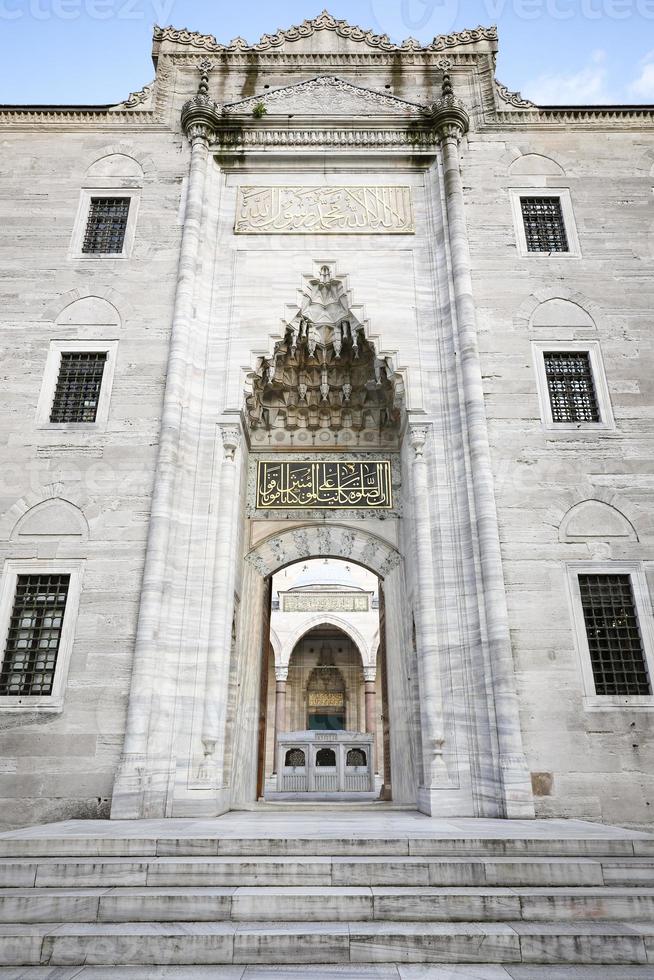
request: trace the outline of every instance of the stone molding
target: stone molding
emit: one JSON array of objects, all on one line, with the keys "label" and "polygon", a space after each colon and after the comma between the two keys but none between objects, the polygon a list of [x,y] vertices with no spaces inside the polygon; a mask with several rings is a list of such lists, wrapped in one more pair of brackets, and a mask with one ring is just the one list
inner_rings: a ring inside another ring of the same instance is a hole
[{"label": "stone molding", "polygon": [[504,103],[516,108],[525,109],[532,109],[538,111],[538,107],[534,103],[529,100],[524,98],[519,91],[511,91],[497,79],[495,79],[495,86],[500,100]]},{"label": "stone molding", "polygon": [[153,96],[156,79],[147,84],[137,91],[129,94],[127,98],[116,106],[116,109],[124,109],[129,110],[151,102]]},{"label": "stone molding", "polygon": [[224,128],[219,131],[216,138],[221,150],[228,149],[254,148],[275,146],[292,148],[297,147],[351,147],[392,149],[394,148],[409,149],[412,153],[421,149],[433,151],[438,141],[436,134],[427,127],[421,131],[378,129],[300,129],[296,130],[259,128],[249,130]]},{"label": "stone molding", "polygon": [[331,30],[340,37],[362,43],[370,48],[391,52],[438,51],[482,41],[497,42],[497,26],[479,27],[449,34],[436,36],[429,45],[423,46],[415,38],[408,38],[398,45],[393,43],[388,36],[350,24],[345,20],[337,20],[324,9],[318,17],[305,20],[302,24],[278,31],[271,35],[264,34],[257,43],[251,45],[239,36],[227,44],[219,43],[214,36],[168,26],[154,28],[153,43],[157,45],[165,41],[186,45],[214,52],[240,52],[247,51],[264,52],[279,48],[287,42],[294,42],[314,35],[322,30]]},{"label": "stone molding", "polygon": [[299,526],[282,532],[264,540],[245,556],[245,560],[265,578],[286,565],[308,557],[321,557],[344,558],[362,565],[383,578],[399,564],[401,559],[397,550],[381,539],[363,530],[335,524]]},{"label": "stone molding", "polygon": [[356,114],[361,105],[367,110],[371,107],[394,114],[415,115],[425,111],[423,106],[360,86],[355,85],[336,76],[324,75],[266,93],[238,102],[227,104],[224,109],[226,115],[239,114],[250,114],[260,104],[265,106],[268,111],[287,111],[295,113],[305,112],[323,115]]}]

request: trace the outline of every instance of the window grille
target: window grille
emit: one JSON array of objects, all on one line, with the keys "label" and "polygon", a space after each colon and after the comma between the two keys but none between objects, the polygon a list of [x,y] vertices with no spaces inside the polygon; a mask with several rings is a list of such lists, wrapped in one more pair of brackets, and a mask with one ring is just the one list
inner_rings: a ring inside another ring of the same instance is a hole
[{"label": "window grille", "polygon": [[646,665],[643,643],[638,622],[631,580],[629,574],[579,574],[579,586],[595,686],[597,695],[648,695],[652,693]]},{"label": "window grille", "polygon": [[96,421],[101,386],[107,356],[106,352],[62,352],[59,373],[50,416],[50,423],[80,422],[85,423],[92,423]]},{"label": "window grille", "polygon": [[584,351],[564,352],[543,352],[553,422],[573,423],[578,422],[600,422],[601,418],[593,378],[589,352]]},{"label": "window grille", "polygon": [[55,670],[70,579],[69,575],[44,575],[19,575],[3,663],[0,672],[0,696],[44,696],[52,694]]},{"label": "window grille", "polygon": [[295,767],[293,768],[303,767],[306,765],[305,754],[301,749],[294,748],[287,751],[285,755],[285,767]]},{"label": "window grille", "polygon": [[83,253],[99,254],[122,253],[127,224],[130,202],[130,197],[113,198],[109,197],[91,197],[89,211],[82,249]]},{"label": "window grille", "polygon": [[559,197],[520,197],[527,248],[529,252],[569,252],[569,247],[562,212],[561,201]]},{"label": "window grille", "polygon": [[361,749],[349,749],[346,758],[346,765],[350,767],[359,767],[367,765],[367,760],[366,753]]},{"label": "window grille", "polygon": [[336,757],[335,753],[332,749],[322,748],[316,752],[316,767],[336,767]]}]

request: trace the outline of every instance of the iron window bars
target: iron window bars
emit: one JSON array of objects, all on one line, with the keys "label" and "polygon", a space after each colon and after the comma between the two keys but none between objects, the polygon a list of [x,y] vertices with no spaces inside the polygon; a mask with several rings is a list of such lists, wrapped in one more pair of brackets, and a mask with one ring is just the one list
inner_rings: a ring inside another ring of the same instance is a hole
[{"label": "iron window bars", "polygon": [[601,418],[594,383],[589,353],[584,351],[552,351],[543,353],[553,423],[600,422]]},{"label": "iron window bars", "polygon": [[560,197],[520,197],[527,249],[530,252],[568,252],[569,248],[562,210]]},{"label": "iron window bars", "polygon": [[70,575],[18,575],[16,590],[3,663],[0,672],[0,696],[46,696],[52,694],[55,671],[70,580]]},{"label": "iron window bars", "polygon": [[65,423],[69,422],[92,423],[96,421],[100,393],[107,356],[106,352],[62,352],[59,373],[53,400],[50,417],[50,423]]},{"label": "iron window bars", "polygon": [[579,587],[593,675],[597,695],[650,695],[652,691],[646,664],[643,642],[638,621],[631,579],[628,574],[579,574]]},{"label": "iron window bars", "polygon": [[89,254],[122,254],[127,224],[130,202],[130,197],[91,197],[90,205],[82,248],[82,253]]}]

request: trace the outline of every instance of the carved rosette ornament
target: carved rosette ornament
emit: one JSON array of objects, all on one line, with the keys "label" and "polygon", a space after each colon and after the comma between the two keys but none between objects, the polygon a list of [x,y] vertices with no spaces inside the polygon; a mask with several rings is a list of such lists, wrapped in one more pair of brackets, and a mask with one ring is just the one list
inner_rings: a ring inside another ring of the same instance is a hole
[{"label": "carved rosette ornament", "polygon": [[433,127],[441,141],[453,139],[458,143],[462,137],[469,130],[469,115],[464,103],[454,95],[449,73],[446,70],[443,76],[442,91],[442,98],[432,106],[430,112]]}]

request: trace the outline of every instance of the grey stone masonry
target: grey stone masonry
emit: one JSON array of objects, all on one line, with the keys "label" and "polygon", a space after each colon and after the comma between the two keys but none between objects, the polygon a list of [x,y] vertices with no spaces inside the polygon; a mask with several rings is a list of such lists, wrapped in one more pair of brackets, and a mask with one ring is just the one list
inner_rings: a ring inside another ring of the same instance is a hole
[{"label": "grey stone masonry", "polygon": [[[359,564],[379,578],[379,597],[386,798],[439,818],[575,818],[635,825],[651,823],[654,809],[654,506],[654,277],[654,110],[650,107],[538,108],[496,80],[497,32],[489,26],[402,45],[325,13],[250,45],[168,27],[153,30],[154,81],[114,107],[0,107],[3,171],[0,302],[0,663],[4,664],[0,689],[0,828],[72,818],[210,818],[257,801],[275,698],[268,690],[270,577],[294,562],[326,557]],[[255,460],[392,460],[393,507],[256,508],[252,499]],[[91,353],[104,366],[99,394],[83,421],[50,421],[63,354]],[[20,576],[67,576],[68,598],[62,623],[45,621],[36,606],[11,619]],[[114,214],[101,251],[88,251],[89,209]],[[45,646],[58,656],[52,689],[38,693]],[[369,928],[351,947],[363,958],[376,945]],[[580,575],[597,600],[584,611]]]}]

